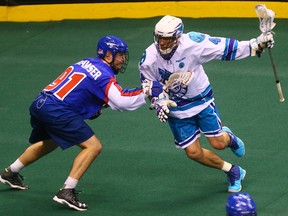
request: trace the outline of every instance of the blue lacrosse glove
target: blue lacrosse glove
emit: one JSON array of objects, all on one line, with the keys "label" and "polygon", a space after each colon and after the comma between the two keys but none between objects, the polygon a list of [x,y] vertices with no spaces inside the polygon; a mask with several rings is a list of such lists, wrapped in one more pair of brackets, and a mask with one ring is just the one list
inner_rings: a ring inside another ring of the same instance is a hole
[{"label": "blue lacrosse glove", "polygon": [[163,87],[160,82],[156,81],[153,81],[146,79],[142,82],[142,90],[146,97],[150,96],[153,97],[158,97],[163,91]]},{"label": "blue lacrosse glove", "polygon": [[161,122],[165,122],[168,120],[168,116],[170,112],[169,108],[172,107],[177,107],[177,103],[169,99],[169,95],[165,92],[163,92],[157,97],[153,97],[151,100],[151,104],[149,108],[152,109],[156,109],[156,113],[158,118]]}]

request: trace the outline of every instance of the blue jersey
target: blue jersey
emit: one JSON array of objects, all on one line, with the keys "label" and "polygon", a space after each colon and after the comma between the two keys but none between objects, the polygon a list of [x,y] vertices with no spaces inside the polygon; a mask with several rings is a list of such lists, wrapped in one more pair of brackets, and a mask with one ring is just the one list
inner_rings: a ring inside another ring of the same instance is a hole
[{"label": "blue jersey", "polygon": [[104,104],[108,104],[113,110],[133,110],[145,104],[145,97],[140,88],[128,89],[123,89],[118,83],[115,75],[111,67],[105,62],[98,58],[88,58],[82,60],[79,62],[70,66],[55,80],[50,84],[44,88],[43,93],[55,97],[55,102],[58,106],[69,107],[80,115],[85,119],[89,118],[102,109]]}]

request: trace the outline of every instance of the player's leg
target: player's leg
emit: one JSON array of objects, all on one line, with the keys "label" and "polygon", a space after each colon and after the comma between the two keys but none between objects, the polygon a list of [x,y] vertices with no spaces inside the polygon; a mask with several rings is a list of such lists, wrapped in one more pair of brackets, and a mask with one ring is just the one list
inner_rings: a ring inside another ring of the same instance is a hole
[{"label": "player's leg", "polygon": [[[224,149],[230,147],[235,154],[240,157],[244,155],[245,151],[244,145],[242,141],[238,138],[231,132],[222,132],[222,124],[217,111],[215,104],[211,103],[207,108],[198,114],[198,123],[200,127],[201,132],[205,134],[206,137],[212,146],[216,149]],[[229,182],[228,191],[231,192],[236,192],[240,191],[242,187],[240,182],[245,178],[246,171],[239,166],[230,164],[231,163],[224,162],[223,167],[220,168],[227,174]]]},{"label": "player's leg", "polygon": [[[46,127],[47,125],[44,126],[44,123],[38,118],[31,114],[30,122],[33,129],[32,129],[30,137],[28,142],[32,143],[16,161],[3,171],[0,175],[0,182],[4,183],[8,185],[12,188],[24,190],[24,189],[28,189],[28,186],[22,183],[23,177],[19,173],[21,169],[37,160],[43,156],[49,153],[59,146],[53,141],[48,133],[47,134]],[[49,112],[43,112],[46,114]]]},{"label": "player's leg", "polygon": [[169,117],[168,122],[175,139],[176,148],[177,147],[185,150],[186,154],[189,158],[198,162],[206,166],[218,169],[222,169],[224,165],[224,161],[215,153],[207,149],[202,148],[200,144],[200,135],[199,120],[198,116],[192,116],[194,117],[184,119],[180,119]]},{"label": "player's leg", "polygon": [[224,136],[225,134],[228,138],[229,136],[228,147],[230,147],[232,151],[236,156],[241,157],[245,155],[245,146],[243,141],[238,137],[234,135],[234,134],[228,127],[224,126],[223,128],[222,126],[223,134]]},{"label": "player's leg", "polygon": [[10,186],[11,188],[23,190],[28,189],[28,186],[23,183],[23,177],[19,173],[24,167],[34,162],[45,155],[56,149],[58,146],[53,140],[49,139],[50,140],[41,141],[31,145],[26,149],[18,159],[7,168],[5,168],[3,172],[0,175],[0,182],[1,182]]},{"label": "player's leg", "polygon": [[29,146],[24,152],[18,159],[22,162],[24,166],[26,166],[36,161],[42,157],[46,155],[54,150],[59,146],[56,142],[51,139],[47,140],[46,140],[38,142]]},{"label": "player's leg", "polygon": [[187,147],[184,149],[187,156],[189,158],[201,164],[209,167],[218,169],[222,169],[224,165],[224,161],[215,153],[212,151],[201,147],[199,138],[197,139]]},{"label": "player's leg", "polygon": [[69,176],[75,179],[80,180],[80,179],[92,163],[94,160],[100,153],[102,149],[102,146],[98,138],[94,135],[86,141],[80,144],[79,147],[82,148],[81,152],[79,153],[75,159],[70,173]]},{"label": "player's leg", "polygon": [[[219,135],[212,137],[207,137],[208,140],[211,146],[216,149],[221,150],[229,147],[236,156],[241,157],[245,155],[245,146],[243,141],[239,138],[234,135],[230,129],[224,126],[222,129],[223,132]],[[229,133],[228,131],[229,129]]]},{"label": "player's leg", "polygon": [[232,152],[237,156],[240,157],[244,156],[245,152],[245,146],[242,140],[234,135],[231,130],[227,127],[222,127],[222,125],[219,114],[215,105],[213,101],[209,106],[197,115],[199,120],[199,126],[201,131],[207,138],[213,148],[218,149],[224,149],[228,147],[231,148]]},{"label": "player's leg", "polygon": [[227,175],[229,183],[228,187],[228,191],[231,192],[237,192],[241,191],[242,187],[241,182],[244,178],[246,174],[246,172],[244,169],[237,165],[231,165],[233,164],[227,162],[222,159],[215,153],[214,152],[207,149],[201,148],[200,143],[198,138],[194,143],[185,148],[186,155],[191,159],[203,165],[221,170],[223,170]]},{"label": "player's leg", "polygon": [[75,189],[78,182],[95,159],[100,153],[102,149],[102,146],[98,138],[94,135],[84,142],[78,145],[82,149],[75,159],[70,173],[63,186],[58,193],[54,196],[53,200],[59,203],[68,205],[69,207],[79,211],[84,211],[88,209],[88,205],[79,201],[76,195]]},{"label": "player's leg", "polygon": [[[198,162],[206,166],[214,168],[223,170],[227,174],[229,178],[229,182],[228,191],[231,192],[241,191],[241,183],[246,173],[243,169],[238,166],[233,165],[223,160],[215,153],[207,149],[201,148],[199,139],[200,137],[200,132],[205,132],[205,136],[214,136],[216,140],[216,138],[222,135],[221,125],[221,121],[217,116],[213,115],[216,119],[210,119],[210,114],[208,120],[204,118],[206,118],[207,113],[209,114],[213,106],[203,111],[197,115],[190,118],[184,119],[178,119],[169,117],[168,121],[171,129],[174,135],[176,147],[180,148],[185,149],[186,154],[189,158]],[[226,147],[225,146],[225,140],[221,140],[222,148]]]}]

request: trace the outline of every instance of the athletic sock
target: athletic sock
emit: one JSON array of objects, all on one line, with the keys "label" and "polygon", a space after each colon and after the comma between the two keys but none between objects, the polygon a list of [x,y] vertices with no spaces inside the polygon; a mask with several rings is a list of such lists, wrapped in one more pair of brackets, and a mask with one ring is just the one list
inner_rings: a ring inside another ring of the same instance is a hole
[{"label": "athletic sock", "polygon": [[223,164],[222,170],[225,172],[229,172],[232,167],[232,164],[228,163],[229,162],[224,161],[224,166]]},{"label": "athletic sock", "polygon": [[63,189],[71,189],[76,188],[76,186],[78,182],[78,180],[73,178],[69,176],[66,180],[63,186]]},{"label": "athletic sock", "polygon": [[21,169],[25,167],[23,163],[18,159],[16,161],[9,166],[10,170],[15,173],[19,173]]}]

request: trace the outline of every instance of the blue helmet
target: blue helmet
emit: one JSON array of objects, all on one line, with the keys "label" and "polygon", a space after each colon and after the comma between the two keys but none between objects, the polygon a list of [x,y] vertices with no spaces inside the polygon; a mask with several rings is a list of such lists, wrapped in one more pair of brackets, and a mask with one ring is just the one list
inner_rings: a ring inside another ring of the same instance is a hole
[{"label": "blue helmet", "polygon": [[254,201],[251,196],[247,193],[237,193],[230,195],[226,203],[226,210],[227,216],[256,216],[257,214],[256,209],[256,205]]},{"label": "blue helmet", "polygon": [[128,45],[121,39],[115,36],[105,36],[98,41],[97,48],[97,54],[100,59],[104,59],[105,56],[107,51],[109,51],[112,53],[113,59],[112,63],[110,63],[110,64],[113,69],[113,62],[115,57],[117,53],[124,53],[126,58],[126,60],[122,67],[119,71],[113,71],[117,74],[119,72],[120,72],[124,73],[127,67],[129,59]]}]

